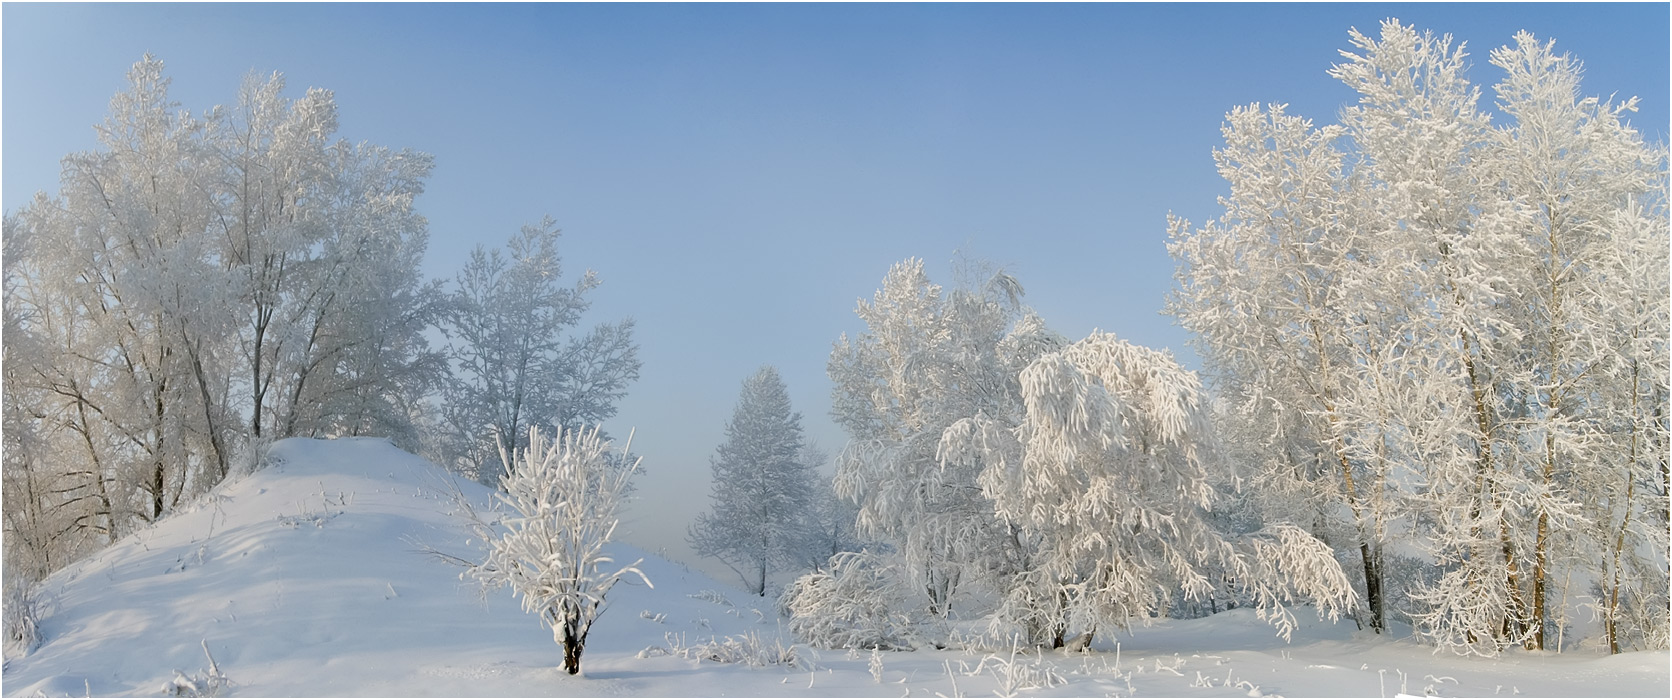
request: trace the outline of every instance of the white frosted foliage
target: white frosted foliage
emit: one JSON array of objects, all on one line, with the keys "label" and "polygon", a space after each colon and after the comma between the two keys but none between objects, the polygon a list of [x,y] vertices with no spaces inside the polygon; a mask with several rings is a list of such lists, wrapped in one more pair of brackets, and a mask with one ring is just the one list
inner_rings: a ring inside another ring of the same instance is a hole
[{"label": "white frosted foliage", "polygon": [[1016,372],[1039,354],[1062,343],[1021,301],[1021,284],[1001,271],[977,270],[981,286],[963,285],[948,292],[928,279],[921,260],[911,259],[892,266],[872,300],[859,302],[856,312],[868,329],[857,337],[842,336],[832,352],[828,370],[832,381],[832,415],[851,437],[838,459],[835,486],[838,494],[859,503],[859,535],[891,542],[906,560],[905,573],[926,592],[931,610],[944,615],[962,584],[981,581],[995,585],[1028,566],[1028,548],[1013,527],[999,521],[976,481],[988,459],[1018,459],[1014,449],[990,456],[960,443],[959,436],[975,430],[1002,442],[1020,419],[1022,410]]},{"label": "white frosted foliage", "polygon": [[1278,525],[1239,544],[1222,537],[1206,517],[1216,495],[1206,472],[1216,465],[1200,381],[1165,352],[1136,346],[1104,333],[1098,333],[1034,361],[1020,376],[1027,414],[1017,433],[1024,451],[1021,462],[993,466],[982,473],[981,484],[1000,517],[1038,538],[1034,569],[1016,580],[1002,617],[1028,624],[1052,623],[1038,617],[1043,609],[1073,627],[1124,627],[1163,608],[1173,594],[1199,599],[1214,590],[1211,574],[1220,572],[1253,597],[1263,615],[1271,614],[1285,636],[1294,624],[1282,604],[1301,599],[1316,601],[1320,614],[1332,618],[1353,605],[1353,593],[1330,548],[1299,528]]},{"label": "white frosted foliage", "polygon": [[624,468],[614,468],[609,453],[610,442],[602,439],[597,428],[565,432],[550,442],[537,428],[531,428],[528,449],[501,453],[505,468],[498,499],[512,510],[500,519],[501,532],[477,520],[475,527],[488,548],[486,559],[466,572],[490,587],[510,587],[521,599],[524,610],[537,614],[563,648],[565,670],[571,674],[579,673],[581,655],[592,626],[603,610],[608,592],[628,574],[650,586],[650,582],[636,567],[638,562],[620,567],[603,551],[619,523],[619,509],[639,460],[633,460]]}]

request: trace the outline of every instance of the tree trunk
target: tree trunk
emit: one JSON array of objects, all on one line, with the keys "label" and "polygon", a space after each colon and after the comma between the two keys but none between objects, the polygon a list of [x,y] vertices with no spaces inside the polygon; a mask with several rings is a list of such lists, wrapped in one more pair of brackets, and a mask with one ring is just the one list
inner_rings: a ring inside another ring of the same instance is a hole
[{"label": "tree trunk", "polygon": [[228,451],[216,417],[216,412],[209,386],[209,380],[202,361],[201,338],[196,341],[189,340],[185,322],[181,320],[181,336],[189,351],[189,359],[198,388],[204,412],[205,427],[210,441],[216,471],[214,475],[213,483],[218,483],[227,476],[229,469]]},{"label": "tree trunk", "polygon": [[79,422],[72,427],[81,435],[88,452],[91,463],[92,484],[95,490],[98,511],[93,514],[95,523],[99,514],[106,518],[106,528],[103,534],[106,536],[106,544],[114,544],[118,537],[118,525],[114,510],[105,482],[103,464],[93,442],[86,412],[87,403],[77,390],[77,401],[76,406]]},{"label": "tree trunk", "polygon": [[1366,583],[1366,596],[1371,615],[1370,626],[1378,635],[1385,630],[1385,601],[1382,591],[1380,547],[1376,547],[1376,552],[1372,554],[1372,547],[1367,543],[1361,542],[1360,547]]},{"label": "tree trunk", "polygon": [[1508,607],[1501,634],[1506,638],[1518,638],[1523,636],[1526,630],[1525,605],[1519,585],[1519,566],[1510,537],[1507,522],[1500,517],[1500,542],[1506,566],[1506,585],[1508,593]]},{"label": "tree trunk", "polygon": [[[1545,649],[1545,626],[1547,591],[1547,554],[1549,547],[1549,534],[1548,513],[1541,510],[1537,522],[1535,552],[1535,562],[1533,576],[1533,609],[1531,621],[1534,629],[1530,648]],[[1550,488],[1554,474],[1553,437],[1546,435],[1547,460],[1543,473],[1543,478],[1546,489]]]},{"label": "tree trunk", "polygon": [[[1548,396],[1547,417],[1552,421],[1561,415],[1564,402],[1561,372],[1561,345],[1560,334],[1564,327],[1562,273],[1563,269],[1560,236],[1564,232],[1557,222],[1566,221],[1565,217],[1559,218],[1554,202],[1545,204],[1548,223],[1548,263],[1551,274],[1547,298],[1550,332],[1544,362],[1549,364],[1549,381],[1553,385]],[[1529,648],[1545,649],[1545,624],[1547,600],[1547,559],[1550,546],[1550,533],[1548,511],[1540,506],[1534,551],[1532,635]],[[1543,488],[1547,494],[1554,490],[1555,468],[1555,440],[1550,427],[1545,430],[1545,462],[1541,474]]]},{"label": "tree trunk", "polygon": [[586,641],[587,633],[577,619],[566,619],[559,623],[560,627],[561,643],[564,653],[564,670],[570,675],[577,675],[580,670],[580,662]]},{"label": "tree trunk", "polygon": [[944,617],[950,613],[950,598],[957,584],[957,576],[945,572],[938,567],[931,565],[927,569],[926,576],[927,580],[925,588],[929,601],[929,609],[930,613],[937,616]]},{"label": "tree trunk", "polygon": [[567,673],[571,675],[577,675],[580,670],[580,660],[584,644],[577,640],[573,640],[566,638],[564,642],[564,668]]},{"label": "tree trunk", "polygon": [[[153,522],[161,518],[165,505],[165,476],[166,466],[164,454],[165,447],[164,442],[165,425],[167,418],[164,397],[168,383],[165,378],[158,386],[154,395],[155,405],[154,412],[156,431],[154,454],[155,460],[149,481],[152,505],[149,519]],[[169,354],[165,351],[165,357]]]},{"label": "tree trunk", "polygon": [[[1384,602],[1381,590],[1381,580],[1379,563],[1376,556],[1372,555],[1371,535],[1366,530],[1365,515],[1357,496],[1350,463],[1346,456],[1344,446],[1338,446],[1339,457],[1346,497],[1355,517],[1357,527],[1366,588],[1366,598],[1370,614],[1370,627],[1376,634],[1384,633]],[[1331,416],[1331,427],[1335,428],[1334,408],[1325,402]],[[1337,434],[1338,445],[1341,439]]]},{"label": "tree trunk", "polygon": [[1366,517],[1380,517],[1377,513],[1366,514],[1353,478],[1351,462],[1348,457],[1346,431],[1341,425],[1336,405],[1330,391],[1330,366],[1326,356],[1323,335],[1316,322],[1310,325],[1318,363],[1320,399],[1325,410],[1327,425],[1339,465],[1344,490],[1343,496],[1352,513],[1358,536],[1366,581],[1366,600],[1370,608],[1372,630],[1378,634],[1382,633],[1383,608],[1378,567],[1370,553],[1373,536]]},{"label": "tree trunk", "polygon": [[[1625,482],[1626,488],[1623,503],[1623,516],[1613,547],[1610,571],[1612,579],[1609,588],[1608,613],[1606,617],[1606,630],[1611,654],[1618,654],[1621,650],[1617,624],[1619,591],[1621,584],[1620,578],[1621,554],[1624,549],[1626,535],[1630,524],[1639,450],[1639,441],[1641,422],[1638,416],[1638,396],[1640,364],[1634,360],[1632,366],[1631,434]],[[1634,329],[1633,340],[1637,339],[1636,329]]]},{"label": "tree trunk", "polygon": [[[1495,426],[1487,402],[1487,392],[1475,362],[1472,335],[1465,330],[1458,335],[1463,345],[1463,360],[1476,420],[1476,426],[1480,433],[1480,441],[1477,445],[1476,468],[1479,493],[1471,509],[1471,519],[1478,523],[1483,504],[1489,502],[1495,511],[1498,505],[1497,492],[1493,475],[1494,470],[1492,444]],[[1519,638],[1524,632],[1523,607],[1517,561],[1509,535],[1508,522],[1499,512],[1499,544],[1504,563],[1507,595],[1505,616],[1498,632],[1501,638]],[[1474,534],[1483,548],[1477,555],[1485,558],[1485,535],[1477,530]],[[1454,289],[1453,294],[1459,306],[1463,303]]]},{"label": "tree trunk", "polygon": [[267,387],[262,381],[265,324],[258,321],[256,325],[252,363],[252,409],[251,428],[253,436],[259,439],[262,435],[261,429],[263,414],[263,406]]}]

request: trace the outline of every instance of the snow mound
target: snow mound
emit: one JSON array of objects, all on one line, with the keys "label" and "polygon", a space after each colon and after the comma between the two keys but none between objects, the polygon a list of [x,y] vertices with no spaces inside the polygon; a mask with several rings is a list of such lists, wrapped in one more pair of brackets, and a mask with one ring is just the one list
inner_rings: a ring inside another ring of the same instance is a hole
[{"label": "snow mound", "polygon": [[48,578],[42,588],[44,644],[31,654],[9,662],[3,676],[6,696],[158,695],[178,674],[190,678],[210,668],[205,645],[236,695],[291,696],[344,695],[600,695],[621,692],[619,666],[679,624],[707,634],[742,634],[760,619],[746,608],[738,614],[686,597],[693,590],[716,589],[773,617],[766,603],[625,545],[611,545],[617,561],[645,560],[641,566],[657,589],[623,583],[612,592],[609,609],[593,631],[580,678],[560,678],[561,651],[546,631],[506,591],[483,597],[474,582],[459,580],[460,569],[424,552],[427,547],[463,557],[481,557],[480,543],[468,541],[449,494],[454,489],[480,506],[491,501],[491,492],[477,483],[455,477],[379,438],[330,440],[287,439],[272,446],[269,467],[217,488],[200,502]]}]

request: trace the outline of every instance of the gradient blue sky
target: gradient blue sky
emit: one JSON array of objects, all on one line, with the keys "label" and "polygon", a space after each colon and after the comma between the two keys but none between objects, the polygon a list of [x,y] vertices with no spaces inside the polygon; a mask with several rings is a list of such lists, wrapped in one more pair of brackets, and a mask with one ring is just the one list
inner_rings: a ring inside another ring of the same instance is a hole
[{"label": "gradient blue sky", "polygon": [[312,85],[336,91],[342,137],[430,152],[438,165],[418,206],[431,222],[427,274],[451,278],[472,245],[499,245],[521,225],[550,213],[565,231],[563,251],[570,270],[598,270],[592,320],[636,317],[644,369],[610,429],[620,436],[633,426],[648,469],[628,539],[685,558],[684,525],[706,506],[708,464],[744,379],[763,363],[780,367],[810,435],[834,453],[845,439],[830,420],[825,361],[837,335],[861,329],[852,307],[873,292],[891,262],[922,256],[936,280],[949,284],[955,250],[1004,265],[1021,278],[1031,303],[1056,329],[1073,338],[1100,327],[1142,344],[1169,347],[1194,366],[1184,334],[1159,313],[1174,270],[1163,244],[1169,210],[1199,222],[1218,214],[1216,198],[1226,191],[1210,160],[1224,112],[1250,102],[1287,102],[1291,112],[1329,123],[1353,95],[1325,74],[1355,26],[1369,34],[1388,16],[1467,41],[1486,100],[1498,75],[1486,53],[1526,28],[1586,62],[1586,93],[1644,98],[1633,123],[1651,140],[1665,141],[1668,124],[1668,4],[1052,5],[581,5],[5,4],[0,11],[0,129],[4,210],[13,212],[38,190],[55,191],[60,157],[96,145],[93,129],[131,64],[148,51],[165,60],[176,100],[195,113],[231,100],[248,71],[286,73],[293,97]]}]

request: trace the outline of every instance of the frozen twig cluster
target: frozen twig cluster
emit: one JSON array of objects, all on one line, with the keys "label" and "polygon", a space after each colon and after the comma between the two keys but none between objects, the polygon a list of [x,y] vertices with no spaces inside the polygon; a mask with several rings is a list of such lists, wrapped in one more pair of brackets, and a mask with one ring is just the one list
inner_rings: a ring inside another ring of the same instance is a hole
[{"label": "frozen twig cluster", "polygon": [[763,640],[758,632],[752,631],[741,635],[715,638],[692,645],[686,643],[683,634],[677,636],[671,633],[664,633],[666,646],[652,646],[640,651],[637,658],[653,658],[659,656],[670,656],[728,664],[739,664],[758,667],[787,666],[799,670],[816,671],[817,654],[805,646],[793,645],[785,646],[780,639]]},{"label": "frozen twig cluster", "polygon": [[201,697],[219,697],[233,685],[219,668],[204,639],[201,644],[209,664],[208,669],[189,676],[178,669],[174,670],[174,678],[162,686],[162,693],[167,696],[196,698]]}]

